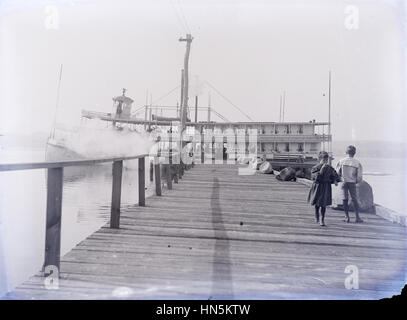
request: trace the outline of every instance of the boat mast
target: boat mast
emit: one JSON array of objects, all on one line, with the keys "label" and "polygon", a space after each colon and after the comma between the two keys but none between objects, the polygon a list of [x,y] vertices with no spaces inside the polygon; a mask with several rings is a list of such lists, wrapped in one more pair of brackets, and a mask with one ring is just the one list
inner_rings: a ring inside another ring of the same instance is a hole
[{"label": "boat mast", "polygon": [[279,122],[282,122],[282,96],[280,93],[280,107],[279,118]]},{"label": "boat mast", "polygon": [[52,138],[56,137],[55,136],[55,131],[57,116],[58,108],[59,104],[60,88],[62,76],[63,64],[61,64],[60,69],[58,85],[57,90],[56,105],[54,117],[53,130],[52,134]]}]

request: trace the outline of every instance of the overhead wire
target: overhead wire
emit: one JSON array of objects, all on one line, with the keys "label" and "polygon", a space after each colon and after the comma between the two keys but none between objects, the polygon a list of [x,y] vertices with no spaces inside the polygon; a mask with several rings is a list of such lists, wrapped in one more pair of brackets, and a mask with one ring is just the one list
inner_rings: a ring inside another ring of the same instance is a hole
[{"label": "overhead wire", "polygon": [[188,33],[188,29],[185,24],[181,18],[180,14],[179,13],[176,8],[176,7],[172,1],[173,0],[170,0],[171,5],[175,14],[182,32]]},{"label": "overhead wire", "polygon": [[184,12],[182,8],[182,6],[180,2],[180,0],[178,0],[178,4],[180,9],[180,12],[182,17],[187,30],[188,30],[188,33],[191,34],[191,29],[190,31],[189,25],[185,16]]},{"label": "overhead wire", "polygon": [[235,108],[248,119],[251,121],[254,121],[250,116],[245,113],[242,109],[235,104],[210,83],[206,80],[204,81],[219,95]]},{"label": "overhead wire", "polygon": [[172,89],[168,92],[152,102],[152,104],[154,104],[160,101],[165,98],[171,94],[176,90],[180,88],[180,85],[176,86],[176,87]]},{"label": "overhead wire", "polygon": [[226,122],[230,122],[228,119],[221,114],[216,111],[217,110],[211,109],[211,112],[215,113],[219,118]]},{"label": "overhead wire", "polygon": [[[151,102],[151,104],[154,104],[160,101],[165,98],[171,94],[176,90],[180,88],[180,85],[179,85],[172,89],[168,92],[161,96],[157,99]],[[143,109],[147,106],[144,105],[139,107],[134,111],[133,110],[132,114],[137,114]]]}]

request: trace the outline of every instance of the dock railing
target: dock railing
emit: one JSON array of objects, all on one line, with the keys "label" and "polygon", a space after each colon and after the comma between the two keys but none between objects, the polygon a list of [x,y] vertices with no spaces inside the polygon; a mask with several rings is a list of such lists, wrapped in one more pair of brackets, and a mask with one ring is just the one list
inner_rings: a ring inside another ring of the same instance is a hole
[{"label": "dock railing", "polygon": [[[161,171],[165,172],[165,177],[168,189],[172,189],[172,180],[173,178],[171,164],[165,161],[162,165],[159,160],[166,156],[158,155],[152,156],[148,154],[140,154],[142,155],[110,158],[86,159],[49,162],[14,163],[10,164],[0,164],[0,172],[23,170],[47,169],[46,222],[45,256],[43,268],[45,276],[49,275],[47,266],[53,266],[57,268],[59,276],[60,264],[61,232],[62,204],[64,167],[91,166],[104,163],[112,163],[112,184],[111,205],[110,228],[120,229],[121,188],[122,184],[123,161],[138,159],[138,191],[139,197],[138,206],[145,206],[145,158],[154,159],[150,163],[150,170],[154,170],[155,186],[155,192],[157,196],[162,196],[161,183]],[[171,160],[175,153],[165,155]],[[153,181],[152,176],[150,173],[150,180]]]}]

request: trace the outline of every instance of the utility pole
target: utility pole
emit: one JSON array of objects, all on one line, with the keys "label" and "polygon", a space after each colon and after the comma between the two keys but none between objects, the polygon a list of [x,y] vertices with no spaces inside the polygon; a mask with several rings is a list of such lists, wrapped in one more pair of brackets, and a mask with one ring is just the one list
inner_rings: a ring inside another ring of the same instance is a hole
[{"label": "utility pole", "polygon": [[187,34],[185,38],[180,38],[179,41],[184,42],[186,42],[186,51],[184,59],[184,68],[183,77],[184,81],[183,86],[183,99],[181,107],[181,130],[184,130],[187,116],[188,100],[188,91],[189,81],[188,77],[189,69],[189,61],[190,49],[193,38],[192,38],[191,34]]},{"label": "utility pole", "polygon": [[[183,80],[185,80],[184,75],[184,69],[182,69],[181,72],[181,91],[180,104],[181,108],[180,109],[181,111],[179,115],[180,120],[181,120],[182,114],[182,109],[184,98],[184,85],[185,81]],[[177,113],[177,118],[178,116],[178,111]]]}]

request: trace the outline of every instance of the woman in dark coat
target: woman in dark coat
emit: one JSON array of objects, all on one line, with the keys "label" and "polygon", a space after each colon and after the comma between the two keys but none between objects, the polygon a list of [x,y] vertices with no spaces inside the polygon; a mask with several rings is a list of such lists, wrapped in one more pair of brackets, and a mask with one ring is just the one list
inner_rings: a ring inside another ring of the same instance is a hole
[{"label": "woman in dark coat", "polygon": [[[332,192],[331,183],[337,185],[340,179],[335,169],[328,164],[329,156],[327,152],[321,151],[319,154],[320,163],[314,166],[311,170],[311,176],[313,183],[309,192],[308,200],[311,204],[315,206],[315,212],[316,222],[321,224],[321,226],[325,226],[324,219],[325,217],[326,207],[332,204]],[[320,222],[319,215],[319,209],[321,209],[321,220]]]}]

